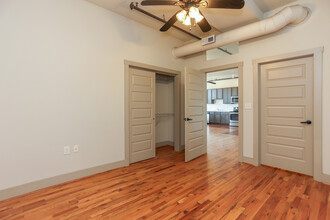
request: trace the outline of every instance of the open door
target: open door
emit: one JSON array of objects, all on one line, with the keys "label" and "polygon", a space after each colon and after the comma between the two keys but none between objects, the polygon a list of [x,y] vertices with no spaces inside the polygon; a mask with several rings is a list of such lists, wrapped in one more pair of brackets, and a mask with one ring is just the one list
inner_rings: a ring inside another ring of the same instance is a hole
[{"label": "open door", "polygon": [[130,68],[129,77],[130,82],[129,99],[129,108],[130,131],[129,135],[130,145],[130,163],[133,163],[155,157],[155,73],[148,71],[134,68]]},{"label": "open door", "polygon": [[207,136],[206,132],[207,130],[206,111],[207,113],[206,104],[206,74],[197,71],[186,67],[185,72],[185,132],[185,162],[192,160],[206,153],[207,151]]}]

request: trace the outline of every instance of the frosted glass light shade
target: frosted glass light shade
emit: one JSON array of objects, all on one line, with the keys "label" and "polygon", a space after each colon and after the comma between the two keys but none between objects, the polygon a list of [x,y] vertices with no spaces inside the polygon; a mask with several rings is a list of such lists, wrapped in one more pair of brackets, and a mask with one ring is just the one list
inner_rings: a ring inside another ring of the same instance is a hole
[{"label": "frosted glass light shade", "polygon": [[188,26],[191,25],[191,19],[189,15],[187,16],[186,17],[183,23],[183,24]]},{"label": "frosted glass light shade", "polygon": [[177,13],[177,15],[176,16],[179,21],[183,23],[187,15],[187,12],[184,10],[180,11],[182,12]]},{"label": "frosted glass light shade", "polygon": [[196,18],[199,14],[199,9],[193,6],[191,8],[190,6],[189,12],[189,16],[192,18]]}]

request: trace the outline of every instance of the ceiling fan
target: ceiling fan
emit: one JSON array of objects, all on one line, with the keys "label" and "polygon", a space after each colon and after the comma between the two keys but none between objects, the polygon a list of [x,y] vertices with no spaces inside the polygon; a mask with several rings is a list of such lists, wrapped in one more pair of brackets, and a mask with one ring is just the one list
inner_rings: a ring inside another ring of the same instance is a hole
[{"label": "ceiling fan", "polygon": [[244,7],[245,3],[244,0],[178,0],[174,1],[156,0],[143,0],[140,5],[147,6],[159,6],[163,5],[170,6],[177,6],[181,8],[181,10],[171,17],[159,31],[165,32],[178,20],[184,24],[191,27],[196,25],[197,23],[203,32],[207,32],[211,30],[211,26],[204,17],[200,10],[198,9],[199,7],[212,8],[236,9],[240,9]]}]

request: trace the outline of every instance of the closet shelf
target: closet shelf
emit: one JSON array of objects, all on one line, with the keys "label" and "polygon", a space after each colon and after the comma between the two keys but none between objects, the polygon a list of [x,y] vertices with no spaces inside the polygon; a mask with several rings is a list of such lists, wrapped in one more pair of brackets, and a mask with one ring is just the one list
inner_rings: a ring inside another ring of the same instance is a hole
[{"label": "closet shelf", "polygon": [[156,117],[167,117],[174,116],[174,113],[156,113]]}]

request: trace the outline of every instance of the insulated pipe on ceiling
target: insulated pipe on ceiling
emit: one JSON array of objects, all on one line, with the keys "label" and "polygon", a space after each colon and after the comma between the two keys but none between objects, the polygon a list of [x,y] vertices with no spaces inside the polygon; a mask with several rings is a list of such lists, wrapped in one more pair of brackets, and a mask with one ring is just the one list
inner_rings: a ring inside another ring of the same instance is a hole
[{"label": "insulated pipe on ceiling", "polygon": [[173,49],[173,55],[178,58],[194,54],[200,52],[216,48],[236,42],[238,42],[258,37],[272,33],[278,31],[286,26],[290,24],[297,24],[303,21],[307,18],[309,12],[307,8],[300,5],[296,5],[294,6],[290,6],[285,8],[273,16],[268,18],[245,26],[226,32],[216,35],[216,39],[215,43],[210,44],[203,46],[201,40],[179,47]]}]

